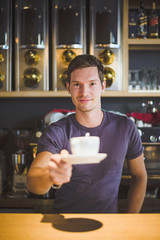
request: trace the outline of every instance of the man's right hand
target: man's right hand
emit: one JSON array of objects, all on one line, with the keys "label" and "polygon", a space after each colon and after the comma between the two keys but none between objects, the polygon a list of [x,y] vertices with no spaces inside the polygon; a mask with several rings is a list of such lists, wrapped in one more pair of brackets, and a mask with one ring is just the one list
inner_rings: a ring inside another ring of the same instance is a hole
[{"label": "man's right hand", "polygon": [[72,173],[72,165],[68,163],[67,163],[62,160],[61,159],[62,156],[65,155],[69,154],[67,150],[63,150],[59,153],[61,154],[53,154],[50,159],[49,165],[49,169],[50,171],[49,176],[52,182],[57,185],[61,185],[70,181]]},{"label": "man's right hand", "polygon": [[37,194],[42,195],[48,192],[53,184],[57,185],[61,185],[70,181],[72,173],[72,165],[63,161],[62,160],[62,155],[67,154],[68,154],[68,150],[62,150],[60,154],[53,154],[49,152],[43,152],[39,153],[35,159],[33,161],[30,167],[27,177],[27,187],[30,192]]}]

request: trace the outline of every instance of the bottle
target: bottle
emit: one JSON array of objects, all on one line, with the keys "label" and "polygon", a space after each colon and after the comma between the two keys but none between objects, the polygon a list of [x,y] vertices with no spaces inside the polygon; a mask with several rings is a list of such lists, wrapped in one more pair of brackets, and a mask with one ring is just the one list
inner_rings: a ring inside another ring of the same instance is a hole
[{"label": "bottle", "polygon": [[150,11],[149,18],[149,38],[158,38],[159,34],[159,19],[156,8],[156,3],[154,2],[152,2],[152,10]]},{"label": "bottle", "polygon": [[43,118],[36,120],[36,125],[35,130],[34,130],[30,140],[30,143],[29,144],[31,148],[33,160],[36,156],[37,151],[37,147],[38,141],[42,134],[45,128],[44,122]]},{"label": "bottle", "polygon": [[140,38],[147,38],[148,30],[148,26],[147,28],[148,23],[147,14],[145,10],[144,9],[144,3],[142,2],[140,2],[140,8],[137,13],[137,37]]}]

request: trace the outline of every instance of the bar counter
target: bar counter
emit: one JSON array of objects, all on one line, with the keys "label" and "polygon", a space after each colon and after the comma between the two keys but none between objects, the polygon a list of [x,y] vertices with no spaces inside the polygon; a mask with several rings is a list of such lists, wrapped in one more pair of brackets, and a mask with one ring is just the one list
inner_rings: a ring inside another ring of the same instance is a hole
[{"label": "bar counter", "polygon": [[160,214],[35,214],[37,213],[32,214],[28,213],[26,214],[0,213],[0,239],[5,240],[54,240],[52,239],[59,240],[125,240],[160,240]]}]

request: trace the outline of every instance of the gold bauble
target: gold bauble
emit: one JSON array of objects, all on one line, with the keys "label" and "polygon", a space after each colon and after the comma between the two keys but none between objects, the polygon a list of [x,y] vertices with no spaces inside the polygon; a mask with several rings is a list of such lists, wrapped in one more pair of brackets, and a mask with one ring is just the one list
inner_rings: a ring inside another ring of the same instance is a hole
[{"label": "gold bauble", "polygon": [[106,88],[110,87],[114,81],[115,79],[115,72],[112,68],[106,67],[104,69],[104,76],[103,80],[106,81]]},{"label": "gold bauble", "polygon": [[5,79],[5,75],[0,71],[0,90],[3,86],[3,83]]},{"label": "gold bauble", "polygon": [[0,54],[0,64],[4,62],[4,58],[2,54]]},{"label": "gold bauble", "polygon": [[65,69],[59,76],[60,79],[64,86],[66,87],[66,83],[68,79],[67,69]]},{"label": "gold bauble", "polygon": [[104,49],[106,50],[102,50],[99,54],[99,58],[102,63],[102,64],[107,65],[111,64],[112,62],[113,64],[114,58],[114,53],[109,49]]},{"label": "gold bauble", "polygon": [[73,51],[69,49],[70,50],[65,50],[62,55],[62,61],[66,64],[68,64],[76,57],[76,53]]},{"label": "gold bauble", "polygon": [[34,50],[30,50],[26,52],[24,56],[24,57],[26,64],[30,65],[34,65],[38,64],[39,60],[40,62],[40,57],[38,53],[36,53],[38,52]]},{"label": "gold bauble", "polygon": [[24,72],[22,77],[24,81],[25,86],[28,87],[32,88],[36,88],[41,80],[42,76],[39,70],[35,68],[27,68]]}]

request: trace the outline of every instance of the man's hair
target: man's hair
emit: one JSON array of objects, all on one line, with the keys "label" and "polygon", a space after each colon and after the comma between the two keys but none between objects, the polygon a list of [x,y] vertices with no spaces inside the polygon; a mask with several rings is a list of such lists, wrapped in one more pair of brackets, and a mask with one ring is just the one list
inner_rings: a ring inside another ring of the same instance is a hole
[{"label": "man's hair", "polygon": [[103,66],[100,60],[95,57],[95,56],[87,54],[82,54],[84,55],[79,55],[74,58],[70,63],[68,67],[67,74],[68,74],[68,78],[67,80],[70,84],[70,80],[71,74],[74,70],[83,68],[92,67],[97,67],[98,73],[101,83],[102,85],[103,81]]}]

